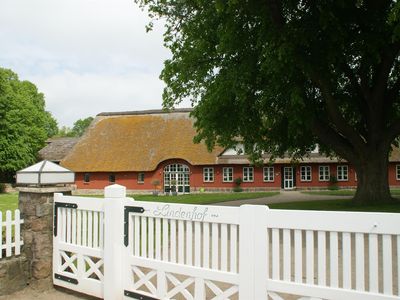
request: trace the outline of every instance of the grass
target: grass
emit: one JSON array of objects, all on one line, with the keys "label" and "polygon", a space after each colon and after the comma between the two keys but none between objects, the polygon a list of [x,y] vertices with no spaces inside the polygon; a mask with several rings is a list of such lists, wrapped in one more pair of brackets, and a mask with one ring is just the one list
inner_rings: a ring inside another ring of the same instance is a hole
[{"label": "grass", "polygon": [[392,204],[383,204],[375,206],[354,206],[351,201],[351,199],[340,199],[336,200],[329,200],[309,201],[299,202],[281,203],[269,204],[268,206],[273,209],[281,209],[304,210],[311,210],[334,211],[352,211],[375,212],[385,212],[400,213],[400,200],[396,203]]},{"label": "grass", "polygon": [[127,196],[132,197],[136,200],[141,201],[148,201],[159,202],[172,203],[195,204],[210,204],[229,201],[251,199],[267,197],[273,196],[279,194],[279,192],[243,192],[241,193],[213,193],[191,194],[187,194],[175,196],[164,196],[142,195],[129,195]]},{"label": "grass", "polygon": [[13,211],[18,208],[18,193],[3,193],[1,194],[0,195],[0,212],[4,212],[2,213],[5,214],[5,210],[9,210]]}]

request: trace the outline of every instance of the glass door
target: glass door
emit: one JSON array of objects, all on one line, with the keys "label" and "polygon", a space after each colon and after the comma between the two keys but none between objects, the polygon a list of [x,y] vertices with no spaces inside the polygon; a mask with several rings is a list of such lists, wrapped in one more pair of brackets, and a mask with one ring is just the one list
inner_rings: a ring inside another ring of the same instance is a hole
[{"label": "glass door", "polygon": [[293,189],[294,185],[293,180],[293,168],[291,167],[284,167],[284,189]]}]

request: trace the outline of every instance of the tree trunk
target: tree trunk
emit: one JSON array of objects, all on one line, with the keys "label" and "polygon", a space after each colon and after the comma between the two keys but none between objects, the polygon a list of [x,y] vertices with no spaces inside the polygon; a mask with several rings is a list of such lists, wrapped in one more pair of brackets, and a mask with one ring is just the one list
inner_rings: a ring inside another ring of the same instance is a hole
[{"label": "tree trunk", "polygon": [[355,164],[357,175],[357,190],[352,202],[357,205],[373,205],[393,202],[396,200],[391,197],[388,180],[388,155],[387,151],[375,151],[359,162]]}]

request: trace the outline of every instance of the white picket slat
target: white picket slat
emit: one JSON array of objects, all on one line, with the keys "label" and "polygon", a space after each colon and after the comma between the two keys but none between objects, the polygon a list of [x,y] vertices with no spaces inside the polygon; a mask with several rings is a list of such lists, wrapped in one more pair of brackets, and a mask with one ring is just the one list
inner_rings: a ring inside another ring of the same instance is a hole
[{"label": "white picket slat", "polygon": [[314,235],[313,231],[307,229],[306,234],[306,281],[309,285],[314,283]]},{"label": "white picket slat", "polygon": [[338,287],[339,283],[339,277],[338,279],[339,274],[338,253],[338,233],[336,232],[330,232],[330,286],[335,288]]},{"label": "white picket slat", "polygon": [[375,234],[370,234],[369,237],[369,291],[372,292],[377,293],[379,288],[378,269],[378,236]]},{"label": "white picket slat", "polygon": [[227,224],[221,224],[221,268],[222,271],[227,271],[228,269],[228,233]]},{"label": "white picket slat", "polygon": [[0,235],[0,260],[3,256],[3,212],[0,211],[0,222],[1,226]]},{"label": "white picket slat", "polygon": [[283,229],[283,276],[283,280],[289,281],[291,276],[291,267],[292,259],[291,250],[290,233],[290,229]]},{"label": "white picket slat", "polygon": [[210,233],[209,224],[210,223],[206,222],[204,223],[203,224],[203,268],[207,268],[207,270],[210,266],[209,264],[210,244]]},{"label": "white picket slat", "polygon": [[383,290],[384,294],[391,295],[393,291],[392,290],[392,282],[393,284],[392,277],[392,244],[391,235],[384,235],[382,236],[382,240],[383,270]]},{"label": "white picket slat", "polygon": [[178,223],[178,263],[180,264],[184,264],[185,260],[184,259],[184,247],[185,243],[184,230],[185,230],[184,226],[184,222],[183,220],[179,220]]},{"label": "white picket slat", "polygon": [[212,226],[212,269],[213,269],[217,270],[219,267],[219,228],[217,223],[213,223]]},{"label": "white picket slat", "polygon": [[[16,209],[14,213],[14,241],[15,245],[14,254],[16,255],[20,255],[21,244],[20,225],[20,213],[19,209]],[[0,219],[0,223],[1,225],[1,221]]]},{"label": "white picket slat", "polygon": [[300,230],[295,230],[294,233],[294,249],[295,253],[294,257],[295,263],[295,281],[299,283],[302,282],[302,235],[302,231]]},{"label": "white picket slat", "polygon": [[148,219],[147,217],[148,225],[148,258],[153,259],[154,257],[154,218],[149,217]]},{"label": "white picket slat", "polygon": [[162,228],[163,232],[162,237],[162,252],[163,260],[165,261],[169,261],[169,234],[170,236],[169,229],[169,224],[168,219],[164,218],[163,220],[162,218]]},{"label": "white picket slat", "polygon": [[230,224],[230,272],[235,273],[237,272],[237,262],[238,264],[237,257],[237,249],[238,245],[237,236],[237,225]]},{"label": "white picket slat", "polygon": [[279,238],[279,229],[273,228],[272,231],[272,278],[275,279],[280,279],[280,254],[279,247],[280,243]]},{"label": "white picket slat", "polygon": [[318,281],[317,279],[318,285],[326,286],[326,232],[324,231],[318,231]]},{"label": "white picket slat", "polygon": [[12,215],[10,210],[7,210],[6,213],[6,256],[9,257],[12,255],[12,249],[11,245],[12,237]]},{"label": "white picket slat", "polygon": [[161,260],[161,241],[162,235],[161,226],[161,222],[160,218],[156,218],[155,221],[155,259],[160,260]]},{"label": "white picket slat", "polygon": [[348,289],[352,288],[351,287],[351,234],[347,232],[346,232],[342,234],[342,247],[343,267],[343,288]]},{"label": "white picket slat", "polygon": [[177,243],[176,235],[177,231],[176,226],[176,220],[172,220],[171,218],[170,223],[170,261],[172,262],[176,262],[177,253],[176,249]]},{"label": "white picket slat", "polygon": [[194,261],[194,265],[197,267],[201,267],[201,239],[202,241],[201,232],[201,223],[199,222],[195,222],[194,229],[194,256],[195,254]]},{"label": "white picket slat", "polygon": [[360,291],[364,291],[365,289],[365,275],[364,277],[365,272],[364,268],[365,262],[364,252],[365,248],[364,241],[364,234],[360,233],[356,233],[355,238],[355,245],[356,273],[356,289]]},{"label": "white picket slat", "polygon": [[193,247],[193,233],[192,222],[190,221],[186,221],[186,264],[191,265],[193,264],[193,258],[192,260],[193,253],[192,255]]}]

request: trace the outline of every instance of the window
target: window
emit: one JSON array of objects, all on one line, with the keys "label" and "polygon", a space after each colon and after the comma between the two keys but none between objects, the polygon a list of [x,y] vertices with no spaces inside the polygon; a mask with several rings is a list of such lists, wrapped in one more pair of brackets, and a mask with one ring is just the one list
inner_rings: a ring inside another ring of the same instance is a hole
[{"label": "window", "polygon": [[304,182],[310,182],[312,177],[311,166],[301,166],[300,169],[300,180]]},{"label": "window", "polygon": [[264,167],[263,170],[263,178],[264,182],[273,182],[274,180],[274,167]]},{"label": "window", "polygon": [[319,166],[319,181],[329,181],[330,177],[330,170],[329,166]]},{"label": "window", "polygon": [[84,183],[89,183],[90,181],[90,173],[85,173],[84,176]]},{"label": "window", "polygon": [[340,181],[348,181],[348,166],[346,165],[338,165],[337,168],[337,180]]},{"label": "window", "polygon": [[223,182],[233,182],[233,168],[231,167],[224,167],[223,170]]},{"label": "window", "polygon": [[109,177],[109,182],[111,183],[115,183],[116,178],[115,180],[115,174],[110,174]]},{"label": "window", "polygon": [[396,180],[400,180],[400,165],[396,165]]},{"label": "window", "polygon": [[254,178],[254,171],[253,167],[243,167],[243,182],[253,182]]},{"label": "window", "polygon": [[144,183],[145,174],[143,172],[139,172],[141,173],[138,173],[137,180],[138,183]]},{"label": "window", "polygon": [[203,168],[203,182],[213,182],[214,180],[214,168],[210,167],[205,167],[207,168]]}]

